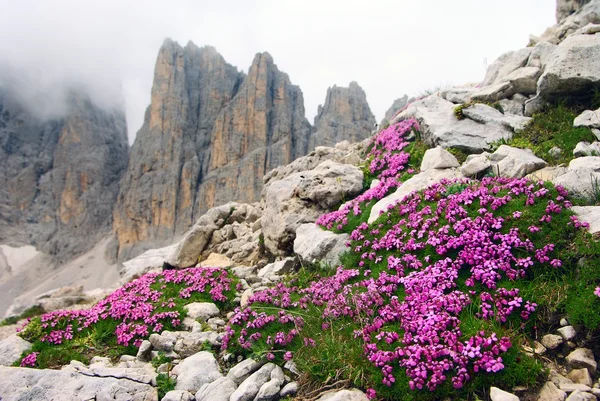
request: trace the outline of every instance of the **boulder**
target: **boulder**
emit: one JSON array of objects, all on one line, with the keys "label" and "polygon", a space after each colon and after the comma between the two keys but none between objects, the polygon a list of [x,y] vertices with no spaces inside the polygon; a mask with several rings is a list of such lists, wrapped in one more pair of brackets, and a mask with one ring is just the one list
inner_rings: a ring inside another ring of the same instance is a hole
[{"label": "boulder", "polygon": [[490,143],[503,139],[511,139],[512,131],[504,125],[496,123],[479,123],[467,118],[459,121],[454,114],[455,104],[436,96],[430,96],[415,102],[410,105],[394,119],[393,123],[412,118],[417,119],[420,125],[423,140],[430,146],[454,147],[472,153],[479,153],[487,148]]},{"label": "boulder", "polygon": [[460,104],[467,103],[470,99],[471,95],[477,91],[478,89],[474,87],[450,87],[440,91],[440,96],[444,99],[456,104]]},{"label": "boulder", "polygon": [[500,389],[496,387],[491,387],[490,390],[490,397],[491,401],[520,401],[519,397],[515,395]]},{"label": "boulder", "polygon": [[280,392],[280,397],[283,398],[289,396],[293,396],[297,393],[298,389],[298,383],[296,382],[290,382],[283,387]]},{"label": "boulder", "polygon": [[248,358],[239,363],[230,369],[227,375],[227,378],[230,379],[237,385],[241,384],[247,378],[252,374],[262,367],[264,363],[256,361],[250,358]]},{"label": "boulder", "polygon": [[597,368],[597,364],[594,358],[593,352],[589,349],[585,348],[578,348],[569,354],[566,358],[567,363],[574,369],[581,368],[587,368],[591,374],[595,374]]},{"label": "boulder", "polygon": [[590,144],[587,142],[578,142],[572,154],[576,157],[593,156],[600,156],[600,142],[594,142]]},{"label": "boulder", "polygon": [[180,390],[173,390],[168,392],[167,392],[163,398],[162,397],[161,401],[194,401],[194,395],[186,391]]},{"label": "boulder", "polygon": [[230,401],[249,401],[254,400],[261,387],[271,379],[271,373],[276,366],[272,363],[268,363],[262,367],[243,381],[230,397]]},{"label": "boulder", "polygon": [[566,393],[558,388],[554,383],[550,382],[546,382],[546,384],[542,388],[538,396],[537,401],[564,401],[566,398]]},{"label": "boulder", "polygon": [[173,369],[173,373],[177,376],[176,390],[185,390],[195,394],[204,384],[210,383],[222,377],[218,363],[211,352],[202,351],[185,359]]},{"label": "boulder", "polygon": [[262,278],[266,278],[270,279],[274,276],[282,276],[293,272],[296,264],[295,258],[289,257],[279,261],[268,264],[258,271],[257,277]]},{"label": "boulder", "polygon": [[505,78],[511,85],[513,93],[518,93],[526,95],[535,94],[537,90],[537,83],[538,79],[542,73],[542,70],[537,67],[529,66],[520,68],[514,71]]},{"label": "boulder", "polygon": [[146,362],[149,362],[152,358],[151,359],[152,344],[147,340],[143,340],[139,348],[136,356],[138,360]]},{"label": "boulder", "polygon": [[573,340],[576,336],[576,332],[573,326],[567,325],[569,326],[562,327],[557,330],[557,331],[562,338],[566,341],[568,341]]},{"label": "boulder", "polygon": [[23,352],[30,350],[32,346],[32,344],[15,334],[13,334],[0,342],[0,366],[10,366],[20,358]]},{"label": "boulder", "polygon": [[487,170],[491,165],[489,158],[490,153],[484,152],[482,154],[476,155],[470,155],[460,168],[461,173],[466,177],[474,177],[483,172]]},{"label": "boulder", "polygon": [[69,365],[63,369],[68,371],[80,373],[92,377],[108,377],[131,380],[140,383],[156,385],[156,374],[155,370],[151,364],[134,360],[120,362],[116,367],[112,364],[109,358],[93,357],[89,366],[79,363],[73,363],[74,361]]},{"label": "boulder", "polygon": [[151,271],[160,271],[164,263],[175,249],[176,245],[173,245],[162,248],[156,249],[151,249],[134,258],[122,263],[122,269],[120,270],[121,278],[120,283],[124,284],[133,280]]},{"label": "boulder", "polygon": [[463,114],[465,117],[482,124],[496,124],[501,125],[514,132],[522,130],[531,122],[532,118],[508,114],[504,114],[498,110],[485,104],[478,103],[463,109]]},{"label": "boulder", "polygon": [[577,216],[580,221],[586,222],[590,225],[589,230],[590,233],[593,234],[600,232],[600,206],[573,206],[571,209]]},{"label": "boulder", "polygon": [[388,210],[390,207],[403,199],[413,191],[418,191],[445,179],[449,180],[463,177],[458,169],[431,169],[424,172],[422,172],[412,177],[401,185],[396,191],[380,200],[372,208],[369,216],[368,223],[370,224],[379,218],[380,214]]},{"label": "boulder", "polygon": [[548,349],[553,350],[557,348],[563,343],[563,339],[561,336],[552,334],[547,334],[543,336],[541,340],[541,344]]},{"label": "boulder", "polygon": [[322,214],[341,204],[344,199],[350,199],[359,194],[362,189],[363,179],[363,172],[357,167],[330,161],[325,161],[312,170],[295,173],[279,181],[272,182],[263,192],[264,213],[261,220],[264,237],[264,244],[268,251],[276,255],[285,254],[291,250],[297,229],[301,224],[313,222]]},{"label": "boulder", "polygon": [[515,178],[521,178],[535,171],[547,166],[547,163],[543,160],[534,155],[530,149],[522,149],[511,147],[507,145],[502,145],[489,157],[492,164],[492,171],[496,174],[502,177]]},{"label": "boulder", "polygon": [[42,401],[65,400],[116,400],[147,401],[158,401],[157,391],[151,385],[137,382],[132,380],[109,377],[102,377],[88,376],[80,373],[66,371],[0,367],[0,392],[3,401],[31,400]]},{"label": "boulder", "polygon": [[569,169],[566,167],[546,167],[536,171],[525,176],[530,179],[536,181],[552,181],[557,178],[569,172]]},{"label": "boulder", "polygon": [[[597,184],[600,184],[600,173],[591,168],[584,168],[578,165],[577,169],[568,170],[563,174],[551,180],[556,185],[560,185],[569,191],[570,194],[583,199],[593,199],[596,195]],[[588,157],[581,157],[583,158],[574,159],[571,164],[577,160],[588,159]]]},{"label": "boulder", "polygon": [[585,170],[587,169],[595,171],[600,171],[600,156],[585,156],[587,157],[582,157],[574,159],[569,163],[569,168],[572,170]]},{"label": "boulder", "polygon": [[219,315],[220,311],[217,306],[213,303],[207,302],[196,302],[185,305],[184,308],[187,312],[187,316],[193,319],[199,319],[205,321],[209,320],[208,319]]},{"label": "boulder", "polygon": [[519,94],[515,94],[509,99],[502,99],[497,102],[502,108],[505,114],[510,114],[520,116],[524,116],[524,105],[528,98],[528,97]]},{"label": "boulder", "polygon": [[535,45],[532,49],[527,65],[529,67],[537,67],[543,70],[551,59],[553,53],[557,46],[556,45],[546,41],[541,41]]},{"label": "boulder", "polygon": [[478,90],[471,95],[470,100],[475,101],[493,102],[498,101],[502,99],[506,99],[510,97],[516,93],[514,87],[508,82],[504,81],[483,87]]},{"label": "boulder", "polygon": [[438,147],[427,150],[424,155],[421,163],[420,170],[425,171],[431,169],[441,169],[459,167],[460,165],[455,157],[451,153],[444,149],[438,146]]},{"label": "boulder", "polygon": [[575,35],[567,37],[555,50],[550,60],[538,82],[538,95],[550,99],[566,95],[575,95],[582,94],[600,84],[600,35]]},{"label": "boulder", "polygon": [[367,397],[362,391],[355,389],[350,390],[342,390],[331,392],[326,393],[317,399],[317,401],[368,401]]},{"label": "boulder", "polygon": [[254,401],[271,401],[277,399],[280,392],[281,387],[285,381],[283,370],[277,365],[271,372],[271,379],[261,386],[258,393],[254,399]]},{"label": "boulder", "polygon": [[230,379],[226,377],[222,377],[210,383],[205,383],[195,395],[196,401],[229,401],[230,397],[237,388],[237,384]]},{"label": "boulder", "polygon": [[600,129],[600,109],[594,111],[590,110],[585,111],[575,118],[573,126],[577,128],[578,127],[584,127],[591,128]]},{"label": "boulder", "polygon": [[210,253],[207,259],[204,260],[199,263],[200,266],[205,267],[227,268],[233,266],[234,264],[231,259],[224,255],[216,253]]},{"label": "boulder", "polygon": [[578,390],[573,391],[568,397],[566,401],[595,401],[597,400],[596,396],[590,393]]},{"label": "boulder", "polygon": [[294,241],[294,251],[305,263],[311,263],[318,261],[325,263],[333,267],[338,267],[340,254],[348,250],[346,245],[350,239],[348,234],[336,234],[330,231],[325,230],[313,223],[308,223],[300,225],[296,232],[296,237]]},{"label": "boulder", "polygon": [[567,378],[576,383],[582,384],[592,388],[593,384],[593,381],[588,369],[584,368],[580,369],[574,369],[568,373]]},{"label": "boulder", "polygon": [[510,51],[501,55],[497,60],[488,67],[485,78],[481,85],[483,87],[491,85],[495,83],[504,82],[508,76],[516,70],[526,65],[532,52],[532,48],[525,48],[515,51]]}]

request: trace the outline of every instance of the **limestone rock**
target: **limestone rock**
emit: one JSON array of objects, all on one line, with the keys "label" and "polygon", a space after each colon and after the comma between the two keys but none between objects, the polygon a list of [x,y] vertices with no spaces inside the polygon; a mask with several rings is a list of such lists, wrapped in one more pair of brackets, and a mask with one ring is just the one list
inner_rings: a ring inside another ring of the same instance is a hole
[{"label": "limestone rock", "polygon": [[63,117],[46,118],[28,109],[18,101],[19,97],[9,89],[1,88],[0,93],[0,158],[2,165],[0,173],[0,242],[35,246],[38,251],[48,254],[60,262],[66,262],[90,250],[111,231],[112,208],[119,190],[119,181],[127,165],[128,143],[124,111],[118,107],[108,110],[97,107],[84,92],[72,90],[67,98]]},{"label": "limestone rock", "polygon": [[223,377],[216,380],[211,383],[204,384],[200,389],[195,395],[196,401],[229,401],[231,394],[236,390],[237,386],[232,380],[226,377]]},{"label": "limestone rock", "polygon": [[547,166],[547,163],[543,160],[534,155],[532,151],[528,149],[522,149],[511,147],[507,145],[501,145],[490,157],[493,171],[500,176],[512,178],[521,178],[535,171]]},{"label": "limestone rock", "polygon": [[151,360],[151,358],[150,354],[152,350],[152,344],[147,340],[143,340],[138,350],[138,352],[136,356],[138,360],[147,362]]},{"label": "limestone rock", "polygon": [[576,391],[580,391],[584,392],[592,390],[591,389],[591,387],[583,384],[577,383],[565,383],[567,382],[560,384],[559,388],[567,393],[571,393]]},{"label": "limestone rock", "polygon": [[317,146],[333,146],[337,143],[346,140],[353,142],[359,142],[369,137],[376,121],[368,105],[365,92],[356,82],[351,82],[348,88],[334,86],[328,88],[325,102],[323,106],[319,106],[318,114],[315,118],[309,141],[308,149],[313,149]]},{"label": "limestone rock", "polygon": [[515,51],[511,51],[503,54],[492,64],[488,67],[485,79],[480,86],[485,87],[493,84],[506,81],[506,77],[518,69],[525,66],[530,56],[532,49],[530,48],[526,48]]},{"label": "limestone rock", "polygon": [[227,378],[230,379],[237,385],[241,384],[245,380],[252,374],[262,367],[264,363],[256,361],[250,358],[248,358],[239,363],[230,369],[229,373],[227,374]]},{"label": "limestone rock", "polygon": [[448,180],[463,177],[458,169],[445,169],[441,170],[437,169],[431,169],[418,174],[412,177],[401,185],[396,191],[380,200],[374,205],[369,216],[368,223],[370,224],[379,218],[381,213],[387,211],[389,207],[403,199],[412,192],[420,190],[446,179]]},{"label": "limestone rock", "polygon": [[569,341],[574,339],[576,335],[576,332],[573,326],[566,326],[558,329],[557,331],[562,338],[566,341]]},{"label": "limestone rock", "polygon": [[590,110],[585,111],[575,118],[574,123],[574,127],[584,127],[600,129],[600,109],[594,111]]},{"label": "limestone rock", "polygon": [[189,393],[188,391],[178,390],[173,390],[168,392],[167,392],[163,398],[162,397],[161,401],[194,401],[194,397],[193,394]]},{"label": "limestone rock", "polygon": [[367,401],[368,399],[364,393],[356,389],[350,390],[342,390],[333,392],[329,392],[318,398],[317,401]]},{"label": "limestone rock", "polygon": [[282,369],[277,365],[271,372],[271,379],[265,383],[261,386],[258,393],[254,399],[254,401],[271,401],[277,398],[280,392],[281,387],[285,381],[284,376]]},{"label": "limestone rock", "polygon": [[585,385],[589,387],[593,387],[593,381],[589,372],[587,368],[584,368],[580,369],[574,369],[566,376],[575,383],[577,383]]},{"label": "limestone rock", "polygon": [[593,353],[590,349],[584,348],[578,348],[569,354],[566,358],[567,363],[574,369],[581,368],[587,368],[591,374],[595,374],[597,366]]},{"label": "limestone rock", "polygon": [[593,156],[600,156],[600,142],[593,142],[591,145],[587,142],[578,142],[573,152],[574,157]]},{"label": "limestone rock", "polygon": [[204,384],[210,383],[222,377],[218,364],[212,353],[208,352],[202,351],[185,359],[173,369],[173,373],[177,376],[176,390],[185,390],[195,394]]},{"label": "limestone rock", "polygon": [[187,312],[187,316],[193,319],[200,319],[205,321],[212,317],[218,316],[220,312],[218,308],[214,303],[206,302],[196,302],[185,305],[184,308]]},{"label": "limestone rock", "polygon": [[382,119],[382,124],[387,121],[388,122],[392,121],[396,114],[408,104],[415,100],[413,98],[409,99],[406,94],[400,98],[394,100],[393,104],[390,107],[386,112],[383,121]]},{"label": "limestone rock", "polygon": [[286,274],[292,273],[296,264],[296,259],[289,257],[279,261],[265,265],[262,269],[259,270],[257,277],[262,278],[270,278],[274,276],[282,276]]},{"label": "limestone rock", "polygon": [[518,401],[521,399],[515,395],[500,389],[496,387],[491,387],[490,390],[490,397],[491,401]]},{"label": "limestone rock", "polygon": [[432,149],[428,149],[425,153],[422,160],[420,168],[421,171],[425,171],[431,169],[442,169],[459,167],[460,165],[455,157],[451,153],[444,149],[438,146],[438,147]]},{"label": "limestone rock", "polygon": [[430,96],[413,103],[396,117],[394,122],[414,118],[418,120],[424,141],[431,146],[454,147],[469,152],[478,153],[488,148],[490,143],[503,139],[511,139],[512,131],[503,125],[495,123],[479,123],[469,119],[458,120],[454,114],[455,104],[436,96]]},{"label": "limestone rock", "polygon": [[91,377],[99,377],[125,379],[141,383],[156,385],[156,373],[153,367],[150,363],[138,362],[139,361],[121,362],[118,366],[113,366],[108,358],[102,358],[94,357],[88,367],[83,364],[73,364],[69,365],[72,371]]},{"label": "limestone rock", "polygon": [[557,0],[556,5],[556,18],[557,22],[560,22],[570,15],[581,8],[585,4],[590,2],[592,0]]},{"label": "limestone rock", "polygon": [[22,353],[32,348],[32,344],[15,334],[13,334],[0,342],[0,366],[10,366],[20,358]]},{"label": "limestone rock", "polygon": [[226,268],[230,267],[234,264],[231,259],[224,255],[215,253],[210,253],[208,258],[200,262],[199,265],[203,267],[211,267]]},{"label": "limestone rock", "polygon": [[532,180],[543,181],[552,181],[557,178],[569,172],[569,169],[565,167],[546,167],[536,171],[527,175],[526,177]]},{"label": "limestone rock", "polygon": [[538,83],[538,95],[550,99],[566,95],[576,95],[581,94],[600,83],[600,35],[574,35],[566,38],[555,50]]},{"label": "limestone rock", "polygon": [[317,217],[341,203],[342,199],[351,199],[361,191],[362,187],[363,173],[359,168],[353,166],[341,164],[329,160],[322,163],[312,170],[295,173],[282,180],[270,183],[263,193],[263,200],[264,212],[261,220],[265,246],[273,254],[283,254],[292,247],[297,228],[302,224],[316,221]]},{"label": "limestone rock", "polygon": [[564,401],[566,398],[566,393],[558,388],[554,383],[550,382],[546,382],[546,384],[542,388],[538,396],[537,401]]},{"label": "limestone rock", "polygon": [[440,96],[444,99],[456,104],[460,104],[467,103],[470,99],[471,95],[479,90],[474,87],[452,87],[450,88],[444,89],[440,91]]},{"label": "limestone rock", "polygon": [[[595,189],[594,188],[596,182],[600,183],[600,172],[593,170],[595,169],[582,167],[578,165],[576,169],[571,169],[551,180],[556,185],[560,185],[569,191],[570,194],[584,199],[589,199],[593,197]],[[586,159],[587,157],[581,157],[572,161]]]},{"label": "limestone rock", "polygon": [[290,382],[283,387],[280,392],[280,397],[293,396],[297,393],[298,389],[298,383],[296,382]]},{"label": "limestone rock", "polygon": [[99,377],[87,376],[80,373],[56,370],[0,367],[0,391],[3,401],[32,400],[41,401],[64,400],[107,400],[158,401],[158,396],[155,388],[150,385],[141,383],[126,379],[119,379],[112,377]]},{"label": "limestone rock", "polygon": [[528,98],[522,95],[517,94],[508,99],[502,99],[497,102],[502,108],[505,114],[510,114],[520,116],[524,116],[524,105]]},{"label": "limestone rock", "polygon": [[487,170],[491,165],[489,158],[489,153],[485,152],[479,155],[470,155],[460,169],[461,173],[466,177],[474,177],[483,172]]},{"label": "limestone rock", "polygon": [[579,391],[581,390],[576,390],[572,393],[571,393],[567,399],[567,401],[595,401],[597,400],[596,396],[590,393]]},{"label": "limestone rock", "polygon": [[590,225],[589,230],[590,233],[593,234],[600,232],[600,206],[573,206],[571,209],[577,216],[580,221],[586,222]]},{"label": "limestone rock", "polygon": [[269,363],[262,367],[243,381],[230,397],[230,401],[249,401],[254,400],[261,387],[271,379],[271,373],[276,365]]},{"label": "limestone rock", "polygon": [[342,253],[348,250],[346,244],[349,240],[349,234],[336,234],[330,231],[325,230],[313,223],[307,223],[299,226],[296,232],[296,237],[294,241],[294,253],[298,254],[302,260],[308,263],[312,263],[318,261],[328,264],[335,268],[339,263],[339,258]]},{"label": "limestone rock", "polygon": [[122,263],[121,276],[120,282],[124,284],[133,280],[151,271],[161,271],[163,264],[174,250],[177,245],[171,245],[169,246],[157,249],[151,249],[134,258]]},{"label": "limestone rock", "polygon": [[472,120],[482,124],[496,124],[501,125],[513,131],[523,130],[532,119],[528,117],[506,114],[501,113],[499,110],[484,104],[476,104],[463,109],[463,115]]},{"label": "limestone rock", "polygon": [[600,171],[600,156],[588,156],[586,157],[580,157],[572,160],[569,164],[569,168],[572,170],[583,170],[587,169],[595,171]]},{"label": "limestone rock", "polygon": [[545,41],[541,41],[534,46],[532,50],[528,61],[526,66],[533,67],[537,67],[543,70],[546,66],[550,60],[553,53],[557,46],[555,44]]}]

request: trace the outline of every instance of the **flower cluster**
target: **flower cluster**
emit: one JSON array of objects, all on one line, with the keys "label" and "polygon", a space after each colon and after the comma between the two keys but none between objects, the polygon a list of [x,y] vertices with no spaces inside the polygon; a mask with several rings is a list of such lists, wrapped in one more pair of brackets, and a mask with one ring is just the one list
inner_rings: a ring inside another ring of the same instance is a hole
[{"label": "flower cluster", "polygon": [[[118,344],[126,346],[132,344],[139,345],[141,341],[152,333],[162,331],[164,327],[178,327],[181,323],[181,311],[176,300],[187,299],[196,294],[207,293],[214,302],[223,302],[227,300],[227,292],[231,290],[232,281],[226,270],[215,268],[201,267],[182,270],[168,270],[161,273],[148,273],[120,288],[91,308],[84,310],[60,310],[47,313],[40,317],[43,334],[39,339],[43,342],[58,344],[71,340],[79,333],[85,331],[101,320],[111,320],[117,323],[115,333]],[[165,295],[167,287],[178,289],[176,295],[170,296]]]},{"label": "flower cluster", "polygon": [[[525,325],[538,306],[531,300],[524,299],[512,283],[532,277],[534,268],[555,269],[563,265],[556,255],[554,244],[536,240],[548,230],[557,230],[554,225],[569,221],[567,210],[570,204],[563,189],[547,187],[541,182],[533,183],[525,179],[487,178],[478,183],[465,180],[445,181],[410,195],[384,212],[373,225],[361,224],[351,233],[351,248],[356,257],[356,265],[339,267],[333,276],[314,281],[306,289],[284,284],[253,294],[247,308],[236,310],[227,332],[226,344],[251,350],[266,344],[255,333],[271,325],[277,324],[280,341],[266,343],[271,352],[285,352],[295,340],[302,342],[302,331],[307,323],[302,311],[319,307],[322,328],[326,329],[338,319],[348,318],[357,322],[356,338],[362,340],[366,359],[383,372],[383,385],[392,386],[400,373],[408,376],[410,388],[434,390],[447,381],[459,389],[478,372],[494,373],[504,369],[503,355],[512,346],[510,340],[493,332],[480,331],[467,337],[462,332],[461,313],[467,308],[475,307],[477,318],[498,324]],[[584,227],[575,219],[571,219],[572,229]],[[279,315],[269,314],[275,305]],[[289,316],[284,324],[280,316]]]},{"label": "flower cluster", "polygon": [[32,352],[23,358],[20,365],[22,367],[31,367],[35,366],[39,352]]},{"label": "flower cluster", "polygon": [[397,123],[379,132],[373,141],[373,146],[366,158],[370,161],[369,170],[372,175],[376,176],[379,181],[376,185],[354,199],[348,202],[339,210],[322,215],[316,223],[328,229],[342,230],[348,222],[348,214],[353,213],[356,217],[362,213],[362,205],[369,202],[382,199],[393,189],[399,186],[398,175],[406,170],[410,155],[402,150],[410,144],[405,137],[413,130],[418,130],[417,120],[411,119]]}]

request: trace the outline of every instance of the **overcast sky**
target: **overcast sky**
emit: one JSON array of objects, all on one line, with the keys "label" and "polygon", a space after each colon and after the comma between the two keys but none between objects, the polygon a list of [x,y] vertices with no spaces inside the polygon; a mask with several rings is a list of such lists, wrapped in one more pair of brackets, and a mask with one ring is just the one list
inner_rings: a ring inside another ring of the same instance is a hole
[{"label": "overcast sky", "polygon": [[169,37],[184,45],[190,40],[199,46],[212,45],[232,64],[246,72],[256,52],[269,51],[281,71],[289,73],[292,83],[300,86],[304,94],[307,118],[312,121],[330,85],[346,86],[354,79],[365,89],[372,110],[379,122],[394,99],[404,94],[415,95],[434,87],[482,80],[485,73],[484,62],[490,64],[503,52],[525,47],[529,34],[540,34],[555,21],[555,0],[372,0],[368,1],[340,0],[262,0],[216,1],[193,0],[0,0],[0,80],[18,87],[22,97],[48,105],[57,104],[55,98],[66,83],[84,84],[102,105],[125,100],[131,142],[142,123],[144,111],[149,103],[155,59],[163,38]]}]

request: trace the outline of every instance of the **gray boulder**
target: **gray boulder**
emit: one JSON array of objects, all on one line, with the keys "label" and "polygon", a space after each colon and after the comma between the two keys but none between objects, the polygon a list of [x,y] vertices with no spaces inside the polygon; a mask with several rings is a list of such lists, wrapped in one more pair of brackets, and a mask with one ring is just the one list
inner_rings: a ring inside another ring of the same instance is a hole
[{"label": "gray boulder", "polygon": [[11,366],[15,362],[21,357],[22,353],[27,351],[32,348],[32,344],[15,334],[13,334],[0,342],[0,366]]},{"label": "gray boulder", "polygon": [[168,392],[167,392],[163,398],[162,397],[161,401],[194,401],[194,397],[193,394],[189,393],[188,391],[178,390],[173,390]]},{"label": "gray boulder", "polygon": [[312,263],[316,261],[321,261],[335,267],[339,264],[339,258],[342,253],[348,250],[346,244],[349,240],[349,234],[336,234],[330,231],[325,230],[313,223],[307,223],[301,225],[296,232],[296,237],[294,241],[294,251],[305,263]]},{"label": "gray boulder", "polygon": [[187,316],[193,319],[200,319],[206,321],[210,318],[218,316],[220,312],[218,308],[214,303],[206,302],[196,302],[185,305],[184,308],[187,312]]},{"label": "gray boulder", "polygon": [[442,169],[459,167],[460,165],[457,160],[456,157],[446,150],[439,146],[432,149],[428,149],[425,153],[422,160],[420,168],[421,171],[425,171],[431,169]]},{"label": "gray boulder", "polygon": [[590,349],[584,348],[578,348],[570,353],[566,358],[567,363],[574,369],[581,368],[587,368],[591,374],[595,374],[597,368],[597,364],[594,357],[593,353]]},{"label": "gray boulder", "polygon": [[529,59],[532,49],[530,48],[524,48],[516,51],[510,51],[501,55],[495,62],[488,67],[485,78],[481,85],[483,87],[491,85],[495,83],[505,82],[507,77],[516,70],[526,65]]},{"label": "gray boulder", "polygon": [[163,264],[173,252],[177,245],[172,245],[157,249],[151,249],[134,258],[122,263],[122,267],[120,272],[121,276],[120,284],[124,284],[133,280],[151,271],[161,271]]},{"label": "gray boulder", "polygon": [[264,363],[256,361],[250,358],[248,358],[239,363],[230,369],[227,375],[227,378],[230,379],[237,385],[241,384],[245,380],[252,374],[262,367]]},{"label": "gray boulder", "polygon": [[271,183],[263,192],[264,213],[261,219],[265,246],[272,254],[280,255],[286,253],[292,248],[297,228],[302,224],[313,222],[322,214],[332,209],[338,205],[345,199],[350,199],[357,195],[362,190],[363,172],[358,168],[350,165],[337,163],[332,161],[325,161],[312,170],[295,173],[282,180]]},{"label": "gray boulder", "polygon": [[564,401],[566,398],[566,393],[558,388],[554,383],[549,381],[545,383],[540,392],[538,396],[537,401]]},{"label": "gray boulder", "polygon": [[468,118],[476,122],[483,124],[497,124],[505,127],[512,131],[523,130],[532,119],[528,117],[519,116],[517,115],[505,114],[494,108],[484,104],[476,104],[463,109],[463,115]]},{"label": "gray boulder", "polygon": [[555,50],[538,83],[538,95],[550,99],[566,95],[574,95],[581,94],[600,84],[600,35],[574,35],[566,38]]},{"label": "gray boulder", "polygon": [[519,94],[515,94],[509,99],[502,99],[497,102],[502,108],[505,114],[510,114],[520,116],[524,116],[524,107],[525,103],[529,98],[525,96]]},{"label": "gray boulder", "polygon": [[350,390],[342,390],[333,392],[329,392],[323,395],[316,400],[318,401],[368,401],[367,397],[362,391],[355,389]]},{"label": "gray boulder", "polygon": [[277,398],[280,392],[281,387],[285,382],[283,370],[277,365],[271,372],[271,379],[261,386],[258,393],[254,399],[254,401],[271,401]]},{"label": "gray boulder", "polygon": [[293,272],[296,264],[295,258],[289,257],[279,261],[275,262],[266,265],[258,271],[257,277],[261,278],[272,279],[276,276],[282,276]]},{"label": "gray boulder", "polygon": [[531,52],[527,65],[529,67],[537,67],[543,70],[546,66],[550,60],[553,53],[557,46],[555,44],[545,41],[541,41],[534,46]]},{"label": "gray boulder", "polygon": [[[590,199],[595,197],[597,185],[600,184],[600,172],[593,170],[595,169],[578,166],[578,169],[569,169],[564,173],[552,179],[551,180],[553,184],[562,186],[569,191],[570,194],[583,199]],[[571,165],[573,161],[578,160],[587,159],[587,157],[584,157],[575,159],[569,164]]]},{"label": "gray boulder", "polygon": [[230,397],[237,388],[237,384],[230,379],[226,377],[222,377],[210,383],[205,383],[195,395],[196,401],[229,401]]},{"label": "gray boulder", "polygon": [[600,129],[600,109],[594,111],[590,110],[585,111],[575,118],[574,123],[574,127],[585,127],[593,129]]},{"label": "gray boulder", "polygon": [[489,157],[492,164],[492,171],[498,175],[503,177],[514,178],[521,178],[535,171],[543,168],[547,166],[547,163],[543,160],[534,155],[530,149],[522,149],[511,147],[506,145],[502,145]]},{"label": "gray boulder", "polygon": [[513,132],[504,125],[495,122],[487,123],[481,123],[468,119],[458,120],[454,114],[454,104],[437,96],[430,96],[413,103],[395,118],[394,122],[414,118],[419,121],[423,139],[431,147],[439,145],[445,148],[452,147],[474,153],[479,153],[487,148],[490,143],[503,139],[510,139]]},{"label": "gray boulder", "polygon": [[0,367],[0,393],[3,401],[20,401],[89,400],[106,401],[110,400],[131,401],[159,401],[156,389],[150,385],[127,379],[120,379],[112,377],[94,377],[75,372],[21,368]]},{"label": "gray boulder", "polygon": [[591,156],[600,156],[600,142],[594,142],[591,144],[587,142],[579,142],[573,151],[573,155],[576,157]]},{"label": "gray boulder", "polygon": [[177,375],[177,379],[176,390],[185,390],[195,394],[204,384],[210,383],[222,377],[218,363],[211,352],[202,351],[185,359],[173,369],[173,374]]},{"label": "gray boulder", "polygon": [[475,155],[469,155],[466,160],[463,164],[460,169],[461,173],[466,177],[474,177],[483,172],[487,170],[491,165],[489,158],[490,154],[486,152],[481,153],[483,154]]},{"label": "gray boulder", "polygon": [[230,397],[230,401],[250,401],[254,399],[263,385],[271,379],[271,373],[276,366],[272,363],[268,363],[262,367],[243,381]]},{"label": "gray boulder", "polygon": [[518,401],[521,399],[515,395],[500,389],[496,387],[491,387],[490,390],[490,397],[491,401]]},{"label": "gray boulder", "polygon": [[440,91],[440,96],[444,99],[456,104],[461,104],[465,103],[469,101],[472,94],[476,92],[478,89],[474,87],[450,87]]}]

